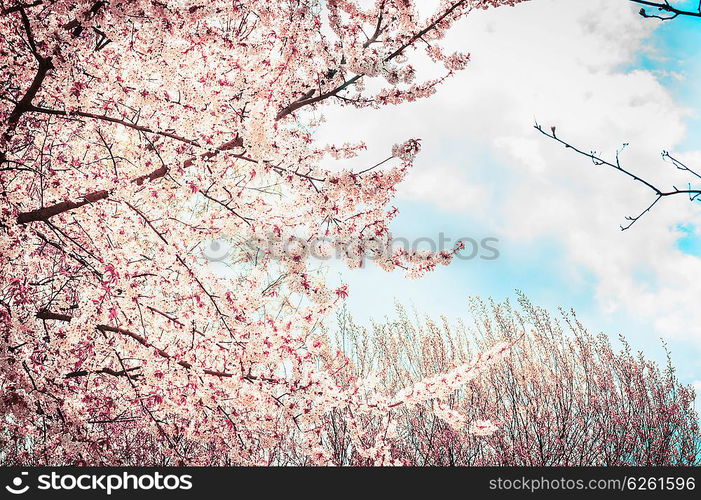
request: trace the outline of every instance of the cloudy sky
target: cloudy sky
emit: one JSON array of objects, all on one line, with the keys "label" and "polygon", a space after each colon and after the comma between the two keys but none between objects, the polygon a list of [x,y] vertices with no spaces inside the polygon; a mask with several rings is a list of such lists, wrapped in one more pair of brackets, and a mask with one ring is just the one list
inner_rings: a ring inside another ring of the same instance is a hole
[{"label": "cloudy sky", "polygon": [[646,188],[603,166],[597,167],[533,130],[534,119],[548,128],[556,125],[558,136],[587,150],[594,149],[611,158],[624,142],[630,144],[621,155],[624,166],[663,185],[685,187],[690,180],[661,158],[662,149],[701,169],[701,91],[697,85],[701,72],[697,51],[701,43],[701,20],[680,19],[663,23],[638,17],[636,7],[623,0],[534,0],[520,5],[474,13],[457,26],[447,41],[450,47],[472,53],[470,67],[442,87],[432,99],[376,111],[328,108],[326,124],[317,132],[319,140],[346,141],[365,140],[369,148],[361,163],[384,158],[392,144],[413,137],[421,137],[423,148],[414,169],[397,194],[396,205],[401,211],[393,229],[395,236],[437,238],[440,231],[451,237],[498,237],[499,259],[459,261],[420,280],[408,280],[400,273],[387,273],[371,267],[347,272],[334,265],[331,270],[350,286],[349,310],[362,321],[391,315],[395,299],[433,316],[465,317],[467,296],[515,298],[514,289],[523,290],[538,306],[574,308],[590,330],[625,335],[650,358],[663,359],[660,337],[667,339],[683,382],[701,384],[701,206],[682,199],[666,199],[628,231],[619,231],[627,216],[639,213],[654,199]]}]

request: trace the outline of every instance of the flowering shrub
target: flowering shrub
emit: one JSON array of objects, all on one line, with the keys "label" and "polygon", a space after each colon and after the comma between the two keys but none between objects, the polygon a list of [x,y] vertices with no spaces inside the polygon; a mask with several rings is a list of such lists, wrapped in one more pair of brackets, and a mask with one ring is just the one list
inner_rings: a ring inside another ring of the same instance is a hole
[{"label": "flowering shrub", "polygon": [[[330,348],[320,326],[349,291],[331,289],[309,265],[304,248],[280,260],[243,247],[225,274],[200,259],[201,247],[226,235],[239,242],[274,235],[282,241],[317,241],[323,237],[354,242],[345,256],[349,266],[359,266],[367,253],[378,253],[377,265],[418,276],[452,260],[450,250],[439,254],[383,249],[391,239],[389,224],[396,211],[387,207],[396,186],[407,174],[421,144],[414,138],[392,148],[390,157],[359,172],[321,167],[322,160],[352,158],[364,144],[321,145],[309,133],[316,122],[307,111],[329,100],[344,105],[375,108],[431,96],[440,83],[468,64],[468,55],[445,54],[439,46],[446,31],[471,10],[515,4],[519,0],[442,0],[429,16],[419,16],[411,0],[379,0],[366,7],[352,0],[317,1],[217,0],[2,0],[0,27],[0,408],[0,460],[8,464],[312,464],[345,463],[326,438],[328,419],[343,414],[348,453],[372,464],[399,463],[393,449],[397,410],[407,405],[457,421],[441,401],[504,353],[505,345],[492,346],[472,364],[463,363],[390,395],[372,379],[349,376],[346,356]],[[440,77],[420,80],[408,57],[422,49],[441,71]],[[488,434],[491,423],[465,421],[477,434]],[[372,92],[363,85],[372,76],[381,88]]]},{"label": "flowering shrub", "polygon": [[[406,405],[398,411],[393,455],[404,464],[419,465],[586,466],[597,465],[699,465],[701,461],[701,438],[692,387],[679,384],[670,361],[663,369],[640,354],[635,355],[622,337],[622,350],[616,351],[605,335],[591,335],[571,311],[555,318],[520,295],[520,308],[474,299],[470,304],[475,327],[410,318],[403,308],[398,309],[398,320],[376,324],[370,329],[360,327],[342,313],[335,341],[353,361],[348,368],[359,378],[373,372],[388,393],[414,388],[417,380],[435,378],[435,374],[448,373],[482,349],[500,340],[513,344],[503,359],[466,384],[456,388],[431,410]],[[328,433],[332,442],[345,443],[344,428],[340,418],[332,418]],[[352,463],[354,459],[343,454],[343,446],[335,446],[337,458]],[[469,433],[464,422],[473,422]]]}]

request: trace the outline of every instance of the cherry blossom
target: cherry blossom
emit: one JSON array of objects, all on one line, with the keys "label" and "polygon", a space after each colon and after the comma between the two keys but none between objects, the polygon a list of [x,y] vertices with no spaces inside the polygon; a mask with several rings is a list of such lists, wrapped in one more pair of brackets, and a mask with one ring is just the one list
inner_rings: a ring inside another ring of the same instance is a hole
[{"label": "cherry blossom", "polygon": [[[389,158],[358,172],[343,167],[343,160],[362,152],[364,144],[318,144],[312,132],[325,105],[376,107],[429,97],[445,79],[468,65],[468,55],[444,55],[440,45],[444,34],[473,9],[514,5],[518,0],[442,0],[431,15],[420,16],[413,1],[378,0],[369,6],[350,0],[285,2],[164,0],[1,1],[0,88],[0,319],[0,367],[3,461],[24,464],[241,464],[332,463],[334,459],[321,435],[331,413],[343,411],[359,453],[379,464],[397,463],[389,437],[365,439],[376,426],[393,427],[395,408],[409,404],[439,409],[432,402],[477,374],[496,352],[394,396],[384,394],[367,378],[336,379],[350,359],[331,348],[322,327],[351,290],[330,287],[308,260],[305,244],[325,239],[344,244],[346,264],[359,267],[370,254],[383,270],[401,269],[414,278],[450,262],[454,251],[434,255],[390,248],[393,192],[407,175],[420,148],[417,138],[392,147]],[[201,257],[207,243],[222,240],[236,248],[223,271]],[[441,76],[421,79],[409,61],[417,51],[425,51],[441,70]],[[340,168],[321,168],[330,159]]]}]

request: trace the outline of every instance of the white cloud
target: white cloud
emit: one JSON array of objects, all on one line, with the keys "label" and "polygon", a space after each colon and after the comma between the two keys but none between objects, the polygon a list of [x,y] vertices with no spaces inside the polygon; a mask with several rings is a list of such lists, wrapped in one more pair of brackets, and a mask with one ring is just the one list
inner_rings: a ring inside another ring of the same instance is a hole
[{"label": "white cloud", "polygon": [[[625,69],[643,49],[655,23],[642,21],[628,2],[560,0],[536,0],[513,7],[475,12],[449,36],[451,46],[473,53],[470,68],[443,86],[432,99],[382,111],[328,110],[328,126],[321,130],[318,137],[341,140],[366,139],[371,154],[380,159],[392,144],[409,137],[422,137],[424,149],[414,170],[399,191],[400,197],[431,202],[443,210],[476,215],[513,241],[555,238],[565,249],[565,265],[594,276],[594,293],[603,315],[623,311],[646,321],[659,334],[701,342],[701,279],[701,259],[679,253],[674,244],[680,233],[674,229],[679,222],[701,223],[698,209],[683,200],[665,200],[628,232],[617,230],[626,215],[635,215],[652,201],[651,192],[617,172],[588,162],[537,133],[532,127],[535,117],[545,126],[557,125],[558,135],[586,148],[595,148],[611,157],[624,141],[631,144],[622,154],[624,166],[667,187],[673,181],[685,186],[685,177],[660,158],[660,149],[672,149],[684,139],[689,111],[678,105],[653,72]],[[701,167],[701,151],[684,156]]]},{"label": "white cloud", "polygon": [[403,196],[412,199],[431,202],[441,209],[463,212],[471,212],[479,210],[486,204],[490,195],[490,186],[473,183],[467,178],[465,170],[454,164],[437,164],[428,169],[421,169],[412,173],[409,180],[402,185],[401,192]]}]

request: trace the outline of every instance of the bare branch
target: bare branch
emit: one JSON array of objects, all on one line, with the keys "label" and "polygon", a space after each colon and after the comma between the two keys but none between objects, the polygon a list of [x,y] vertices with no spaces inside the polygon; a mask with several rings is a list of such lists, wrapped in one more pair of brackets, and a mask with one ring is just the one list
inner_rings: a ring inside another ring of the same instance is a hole
[{"label": "bare branch", "polygon": [[656,8],[659,11],[669,13],[669,15],[650,14],[643,8],[640,9],[639,13],[642,17],[649,18],[654,18],[662,20],[670,20],[680,16],[701,17],[701,2],[697,11],[690,11],[677,8],[670,4],[667,0],[663,0],[663,2],[655,2],[644,0],[629,0],[632,2],[638,4]]},{"label": "bare branch", "polygon": [[[645,186],[655,194],[655,200],[644,210],[638,216],[627,216],[625,219],[631,222],[625,226],[621,225],[621,230],[628,229],[643,216],[647,213],[663,198],[676,195],[688,195],[691,201],[695,201],[701,197],[701,189],[692,189],[680,190],[673,186],[673,190],[664,190],[626,169],[621,165],[619,156],[621,151],[628,145],[626,144],[616,152],[616,159],[615,164],[609,161],[604,159],[593,151],[588,153],[572,145],[556,136],[555,127],[551,127],[551,132],[547,132],[540,124],[536,123],[533,127],[544,135],[563,145],[568,149],[571,149],[577,153],[590,159],[596,165],[605,165],[619,171],[639,183]],[[670,157],[665,151],[663,157],[671,159],[680,170],[688,171],[697,176],[697,174],[684,165]]]}]

